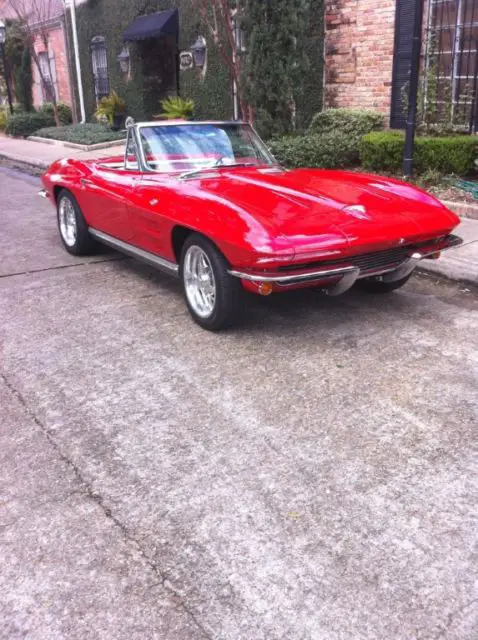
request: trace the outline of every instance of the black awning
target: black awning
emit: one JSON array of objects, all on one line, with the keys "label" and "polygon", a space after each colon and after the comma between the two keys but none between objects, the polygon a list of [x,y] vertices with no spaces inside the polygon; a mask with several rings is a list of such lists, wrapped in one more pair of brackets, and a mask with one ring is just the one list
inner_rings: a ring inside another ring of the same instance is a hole
[{"label": "black awning", "polygon": [[177,36],[179,28],[179,14],[178,9],[174,9],[144,16],[138,16],[124,32],[124,41],[134,41],[141,40],[162,35],[168,35]]}]

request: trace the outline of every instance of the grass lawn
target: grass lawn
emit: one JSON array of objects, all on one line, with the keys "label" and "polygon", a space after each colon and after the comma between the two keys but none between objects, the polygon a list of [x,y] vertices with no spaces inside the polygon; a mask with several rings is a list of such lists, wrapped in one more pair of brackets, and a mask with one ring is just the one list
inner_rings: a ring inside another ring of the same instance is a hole
[{"label": "grass lawn", "polygon": [[105,125],[97,123],[86,123],[84,124],[75,124],[58,127],[50,127],[41,129],[35,132],[35,136],[79,144],[90,145],[125,139],[125,133],[121,131],[113,131]]}]

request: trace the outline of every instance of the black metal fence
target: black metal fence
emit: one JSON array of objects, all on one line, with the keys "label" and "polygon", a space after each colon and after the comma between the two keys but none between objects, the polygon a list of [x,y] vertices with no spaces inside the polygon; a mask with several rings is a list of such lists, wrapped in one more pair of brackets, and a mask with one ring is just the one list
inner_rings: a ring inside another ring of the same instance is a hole
[{"label": "black metal fence", "polygon": [[426,21],[426,36],[422,86],[420,100],[421,120],[429,125],[449,123],[454,126],[474,133],[478,126],[477,116],[478,34],[478,0],[429,0]]}]

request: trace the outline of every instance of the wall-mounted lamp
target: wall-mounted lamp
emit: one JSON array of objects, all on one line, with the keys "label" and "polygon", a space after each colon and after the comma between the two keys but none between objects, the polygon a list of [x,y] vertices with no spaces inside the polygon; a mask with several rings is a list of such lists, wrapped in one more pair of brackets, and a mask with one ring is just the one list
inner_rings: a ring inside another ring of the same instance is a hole
[{"label": "wall-mounted lamp", "polygon": [[193,56],[195,66],[201,69],[205,66],[206,60],[207,45],[206,40],[203,36],[198,36],[195,42],[190,48],[190,50]]},{"label": "wall-mounted lamp", "polygon": [[122,72],[126,74],[130,72],[130,54],[128,46],[124,46],[121,51],[117,58]]}]

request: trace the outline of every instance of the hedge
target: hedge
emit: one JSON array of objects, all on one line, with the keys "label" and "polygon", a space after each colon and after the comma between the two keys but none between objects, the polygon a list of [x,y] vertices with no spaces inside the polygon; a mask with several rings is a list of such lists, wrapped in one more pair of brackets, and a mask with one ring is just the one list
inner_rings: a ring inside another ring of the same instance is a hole
[{"label": "hedge", "polygon": [[61,127],[50,127],[41,129],[36,132],[36,135],[41,137],[69,142],[78,144],[89,145],[125,139],[126,135],[124,132],[116,131],[112,131],[107,125],[96,123],[87,123],[83,124],[68,125]]},{"label": "hedge", "polygon": [[403,154],[404,136],[402,132],[394,131],[368,133],[362,137],[360,144],[360,156],[362,164],[366,170],[400,171],[403,162]]},{"label": "hedge", "polygon": [[334,109],[330,109],[317,113],[313,118],[309,128],[309,133],[319,134],[334,131],[339,131],[345,134],[359,138],[365,134],[375,130],[383,129],[384,125],[384,119],[383,115],[374,111],[363,109],[357,109],[338,108]]},{"label": "hedge", "polygon": [[[478,155],[478,136],[457,135],[448,137],[416,137],[415,142],[413,164],[415,172],[419,174],[431,170],[438,171],[443,174],[451,174],[466,175],[474,169],[474,162]],[[382,170],[395,172],[401,170],[403,161],[404,133],[389,130],[388,132],[372,132],[363,137],[360,144],[360,151],[362,163],[366,170]]]},{"label": "hedge", "polygon": [[358,162],[358,154],[357,143],[355,139],[339,131],[335,131],[320,135],[290,136],[274,139],[269,142],[269,147],[274,155],[281,164],[292,168],[305,167],[331,168],[348,166]]},{"label": "hedge", "polygon": [[24,112],[22,113],[14,113],[13,115],[9,115],[5,129],[5,133],[9,135],[26,137],[31,135],[43,127],[53,126],[55,123],[53,118],[47,114],[39,112]]}]

